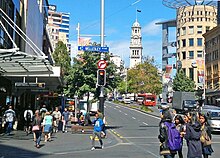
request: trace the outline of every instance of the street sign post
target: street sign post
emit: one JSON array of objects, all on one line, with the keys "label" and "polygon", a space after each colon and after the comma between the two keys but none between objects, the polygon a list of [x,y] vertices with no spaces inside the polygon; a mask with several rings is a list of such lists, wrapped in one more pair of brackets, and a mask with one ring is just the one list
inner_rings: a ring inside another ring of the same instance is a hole
[{"label": "street sign post", "polygon": [[103,52],[109,52],[109,47],[105,47],[95,46],[78,46],[78,50],[81,51],[90,51]]},{"label": "street sign post", "polygon": [[105,69],[107,66],[107,62],[104,60],[99,60],[98,63],[98,69]]}]

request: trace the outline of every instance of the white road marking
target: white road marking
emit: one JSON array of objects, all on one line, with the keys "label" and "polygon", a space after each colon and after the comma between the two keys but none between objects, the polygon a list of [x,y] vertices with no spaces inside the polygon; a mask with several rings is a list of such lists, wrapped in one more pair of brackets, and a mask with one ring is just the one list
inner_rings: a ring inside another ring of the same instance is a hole
[{"label": "white road marking", "polygon": [[147,123],[143,122],[141,122],[145,125],[149,125]]},{"label": "white road marking", "polygon": [[134,117],[132,117],[132,119],[137,119]]},{"label": "white road marking", "polygon": [[123,114],[127,115],[129,114],[125,113]]},{"label": "white road marking", "polygon": [[119,112],[122,112],[120,109]]}]

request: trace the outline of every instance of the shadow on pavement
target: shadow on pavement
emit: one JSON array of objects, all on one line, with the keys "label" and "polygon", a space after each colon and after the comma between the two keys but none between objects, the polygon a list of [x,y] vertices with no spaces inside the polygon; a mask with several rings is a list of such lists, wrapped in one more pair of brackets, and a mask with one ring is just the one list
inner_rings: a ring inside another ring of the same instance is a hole
[{"label": "shadow on pavement", "polygon": [[41,150],[36,148],[36,151],[34,151],[26,150],[19,148],[6,145],[2,144],[1,143],[0,141],[0,158],[21,158],[36,157],[36,158],[44,155],[46,154],[42,154],[38,152],[37,151],[37,150]]},{"label": "shadow on pavement", "polygon": [[107,128],[105,129],[115,129],[122,128],[124,126],[119,126],[109,125],[105,127]]}]

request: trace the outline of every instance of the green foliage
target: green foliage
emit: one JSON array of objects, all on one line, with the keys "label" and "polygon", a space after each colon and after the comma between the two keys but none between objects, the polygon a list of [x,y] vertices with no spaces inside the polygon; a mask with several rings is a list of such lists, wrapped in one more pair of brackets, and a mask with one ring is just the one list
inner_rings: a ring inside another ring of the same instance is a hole
[{"label": "green foliage", "polygon": [[176,91],[194,92],[195,90],[195,85],[194,81],[193,81],[188,77],[187,77],[182,69],[178,71],[173,81],[173,90]]},{"label": "green foliage", "polygon": [[158,70],[156,66],[154,64],[154,59],[150,58],[145,58],[145,61],[134,68],[130,69],[128,72],[128,87],[130,87],[130,92],[139,93],[143,92],[147,93],[160,94],[162,90],[162,86],[161,82],[160,77],[158,74]]},{"label": "green foliage", "polygon": [[[100,59],[100,53],[94,52],[84,52],[83,54],[73,59],[75,61],[74,62],[70,70],[68,75],[65,78],[67,85],[65,89],[65,93],[66,95],[71,97],[76,94],[79,96],[83,96],[81,95],[86,94],[89,92],[94,93],[96,98],[99,96],[99,88],[96,88],[97,78],[97,71],[98,69],[97,64]],[[110,61],[110,57],[107,53],[105,59],[106,60],[108,64],[106,70],[106,83],[105,90],[108,89],[112,89],[116,87],[117,85],[118,80],[120,79],[116,73],[116,65],[111,62]],[[97,43],[93,43],[94,46]]]},{"label": "green foliage", "polygon": [[55,50],[52,55],[56,65],[60,65],[61,66],[61,70],[62,74],[64,74],[68,72],[70,68],[70,65],[71,59],[69,55],[69,51],[68,53],[67,48],[65,44],[61,41],[59,41],[56,48],[55,49]]}]

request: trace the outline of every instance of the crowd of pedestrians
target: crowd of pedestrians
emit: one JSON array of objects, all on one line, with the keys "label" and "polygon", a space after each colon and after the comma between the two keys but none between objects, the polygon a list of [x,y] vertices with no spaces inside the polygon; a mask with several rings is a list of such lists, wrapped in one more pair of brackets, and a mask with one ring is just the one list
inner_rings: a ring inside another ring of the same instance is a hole
[{"label": "crowd of pedestrians", "polygon": [[158,138],[161,144],[160,145],[160,155],[164,156],[164,158],[174,158],[177,153],[179,158],[183,158],[182,148],[183,144],[184,139],[185,140],[187,145],[188,150],[187,153],[187,158],[207,158],[214,152],[211,146],[211,138],[212,140],[211,132],[208,125],[206,116],[203,114],[196,112],[192,112],[186,113],[183,117],[180,115],[175,114],[173,117],[172,113],[167,109],[166,109],[162,111],[160,124],[159,125],[159,134]]}]

